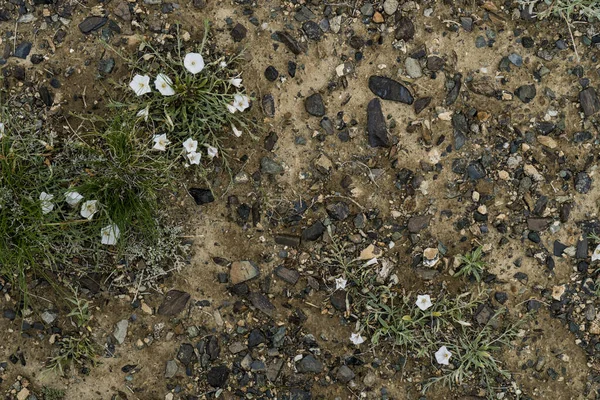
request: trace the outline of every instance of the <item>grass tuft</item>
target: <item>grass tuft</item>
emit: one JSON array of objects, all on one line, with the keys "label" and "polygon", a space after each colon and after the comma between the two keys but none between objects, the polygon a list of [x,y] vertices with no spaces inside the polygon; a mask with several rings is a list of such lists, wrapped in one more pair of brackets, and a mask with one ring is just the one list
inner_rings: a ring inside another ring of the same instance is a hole
[{"label": "grass tuft", "polygon": [[473,277],[478,282],[480,282],[486,267],[486,263],[482,260],[483,254],[482,248],[481,246],[476,249],[463,255],[460,255],[458,258],[461,263],[459,271],[453,276],[464,276]]}]

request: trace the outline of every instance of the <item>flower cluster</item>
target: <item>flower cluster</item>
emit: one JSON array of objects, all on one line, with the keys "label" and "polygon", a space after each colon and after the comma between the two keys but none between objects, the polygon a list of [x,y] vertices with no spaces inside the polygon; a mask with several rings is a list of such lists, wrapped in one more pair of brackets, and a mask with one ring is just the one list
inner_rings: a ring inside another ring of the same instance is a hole
[{"label": "flower cluster", "polygon": [[[115,245],[117,242],[120,234],[120,230],[114,223],[101,229],[101,243],[108,245]],[[80,209],[80,215],[89,221],[91,221],[99,209],[97,200],[88,200],[83,202]],[[54,203],[51,201],[54,199],[54,195],[42,191],[39,196],[42,213],[47,214],[51,212],[54,208]],[[73,208],[79,205],[84,198],[81,194],[73,190],[70,190],[65,193],[65,202]]]},{"label": "flower cluster", "polygon": [[[138,97],[152,92],[151,79],[148,75],[136,74],[128,85]],[[200,73],[205,67],[205,63],[202,55],[198,53],[189,53],[184,56],[183,64],[186,70],[193,75]],[[172,79],[164,73],[158,73],[154,81],[154,88],[164,96],[174,96],[176,92]],[[250,98],[244,94],[236,93],[231,103],[226,104],[226,108],[230,113],[243,112],[250,106]],[[199,164],[201,159],[201,155],[197,150],[197,146],[198,142],[189,137],[183,145],[186,151],[185,157],[192,164]],[[161,151],[165,151],[167,146],[171,143],[165,134],[154,135],[153,142],[154,142],[153,149]],[[242,85],[242,79],[238,76],[228,80],[228,84],[239,89]],[[218,149],[212,146],[207,146],[207,151],[208,157],[212,159],[218,155]],[[149,114],[149,109],[147,107],[137,113],[137,117],[142,117],[147,121]],[[242,135],[242,131],[232,123],[231,128],[234,135],[239,138]],[[226,67],[226,63],[221,62],[221,67]]]}]

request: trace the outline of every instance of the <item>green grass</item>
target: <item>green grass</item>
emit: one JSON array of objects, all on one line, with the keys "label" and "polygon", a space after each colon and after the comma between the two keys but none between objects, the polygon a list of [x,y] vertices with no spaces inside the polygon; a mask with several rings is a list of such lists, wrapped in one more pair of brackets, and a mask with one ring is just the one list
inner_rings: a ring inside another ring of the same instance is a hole
[{"label": "green grass", "polygon": [[46,386],[44,386],[41,391],[42,397],[43,400],[60,400],[64,399],[65,395],[66,395],[64,390],[60,389],[51,388]]},{"label": "green grass", "polygon": [[454,277],[465,276],[472,277],[478,282],[480,282],[483,276],[483,274],[486,268],[486,263],[482,260],[483,254],[482,247],[478,247],[478,248],[472,251],[458,257],[459,261],[461,262],[460,269],[455,273]]},{"label": "green grass", "polygon": [[534,7],[538,4],[543,4],[547,7],[535,15],[540,19],[544,19],[553,16],[563,18],[569,22],[574,19],[580,16],[600,20],[600,2],[597,0],[519,0],[519,3],[523,6],[528,7],[533,13]]}]

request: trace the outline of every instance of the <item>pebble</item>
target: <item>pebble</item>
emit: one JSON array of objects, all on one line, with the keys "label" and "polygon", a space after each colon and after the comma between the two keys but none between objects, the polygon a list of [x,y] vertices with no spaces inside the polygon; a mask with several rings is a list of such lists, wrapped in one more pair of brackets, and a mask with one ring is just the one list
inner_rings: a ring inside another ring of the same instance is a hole
[{"label": "pebble", "polygon": [[173,289],[167,292],[162,302],[157,311],[158,314],[168,316],[173,316],[179,314],[186,306],[190,298],[190,294],[186,292]]},{"label": "pebble", "polygon": [[286,46],[293,54],[298,55],[306,51],[306,45],[299,42],[294,38],[288,32],[282,31],[277,31],[276,34],[280,41],[286,45]]},{"label": "pebble", "polygon": [[511,53],[508,57],[508,60],[514,65],[518,67],[521,67],[523,63],[523,59],[522,58],[519,54],[515,53]]},{"label": "pebble", "polygon": [[125,340],[127,333],[129,322],[129,321],[125,319],[123,320],[122,320],[117,323],[113,332],[113,335],[119,344],[123,344]]},{"label": "pebble", "polygon": [[369,88],[374,94],[383,99],[404,103],[409,105],[413,103],[413,97],[409,90],[402,84],[390,78],[379,76],[370,76],[368,84]]},{"label": "pebble", "polygon": [[32,43],[30,42],[22,42],[15,48],[14,55],[15,57],[23,59],[26,59],[30,52],[32,47]]},{"label": "pebble", "polygon": [[367,107],[367,126],[368,142],[371,147],[389,147],[391,144],[388,135],[385,119],[381,107],[380,99],[374,98],[369,103]]},{"label": "pebble", "polygon": [[343,383],[347,383],[351,381],[355,377],[355,373],[347,366],[343,365],[338,368],[337,374],[336,372],[336,377],[339,381]]},{"label": "pebble", "polygon": [[202,205],[206,204],[211,203],[215,200],[211,190],[210,189],[196,188],[189,188],[188,191],[193,198],[197,205]]},{"label": "pebble", "polygon": [[265,78],[269,81],[273,82],[274,81],[279,77],[279,73],[275,67],[273,66],[268,66],[265,71],[264,74]]},{"label": "pebble", "polygon": [[592,182],[592,178],[585,172],[580,172],[575,175],[575,189],[578,193],[585,194],[589,192],[591,188]]},{"label": "pebble", "polygon": [[589,87],[579,92],[579,99],[582,110],[587,118],[588,117],[594,114],[600,110],[600,100],[597,95],[595,90],[593,87]]},{"label": "pebble", "polygon": [[89,34],[101,28],[106,24],[108,20],[106,17],[91,16],[83,20],[78,26],[80,30],[83,34]]},{"label": "pebble", "polygon": [[342,17],[341,14],[330,19],[329,22],[330,28],[333,33],[339,33],[340,29],[341,30]]},{"label": "pebble", "polygon": [[395,32],[395,38],[398,40],[402,40],[406,41],[410,40],[414,37],[415,33],[415,28],[413,23],[407,16],[403,16],[397,21],[397,26]]},{"label": "pebble", "polygon": [[231,31],[231,35],[234,41],[235,42],[239,42],[246,38],[247,32],[247,28],[243,25],[239,23],[237,23]]},{"label": "pebble", "polygon": [[313,241],[319,239],[326,229],[322,222],[318,221],[314,223],[314,224],[307,228],[303,230],[302,235],[302,240]]},{"label": "pebble", "polygon": [[420,78],[422,75],[422,70],[418,60],[413,59],[415,58],[408,57],[405,62],[405,66],[406,72],[408,76],[414,79]]},{"label": "pebble", "polygon": [[263,157],[261,160],[261,172],[265,174],[272,175],[278,175],[284,172],[284,170],[283,166],[269,157]]},{"label": "pebble", "polygon": [[230,282],[234,285],[244,282],[248,281],[257,277],[260,273],[260,268],[255,262],[251,261],[236,261],[231,264],[230,269]]},{"label": "pebble", "polygon": [[322,372],[323,368],[323,364],[318,360],[311,354],[309,354],[301,359],[296,365],[298,372],[303,373],[314,373],[316,374]]},{"label": "pebble", "polygon": [[323,32],[321,28],[316,22],[312,21],[307,21],[302,24],[302,29],[308,38],[309,39],[314,41],[318,41],[321,39]]},{"label": "pebble", "polygon": [[213,367],[207,372],[207,381],[212,387],[225,388],[230,372],[229,368],[223,365],[219,366]]},{"label": "pebble", "polygon": [[325,115],[325,106],[321,94],[315,93],[306,98],[305,103],[305,109],[309,114],[314,116],[321,117]]},{"label": "pebble", "polygon": [[396,11],[400,2],[397,0],[385,0],[384,4],[383,5],[384,12],[388,15],[393,15]]}]

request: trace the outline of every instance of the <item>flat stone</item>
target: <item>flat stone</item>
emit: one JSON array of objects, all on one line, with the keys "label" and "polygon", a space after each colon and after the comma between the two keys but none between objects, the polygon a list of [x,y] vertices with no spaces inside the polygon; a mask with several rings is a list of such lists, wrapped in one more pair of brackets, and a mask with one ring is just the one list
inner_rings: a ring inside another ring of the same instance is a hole
[{"label": "flat stone", "polygon": [[368,83],[369,89],[377,96],[385,100],[389,100],[408,104],[412,104],[414,99],[409,90],[402,84],[390,78],[379,76],[371,76]]},{"label": "flat stone", "polygon": [[321,39],[323,32],[321,28],[316,22],[312,21],[307,21],[302,24],[302,29],[308,38],[309,39],[314,41],[318,41]]},{"label": "flat stone", "polygon": [[274,238],[276,244],[293,247],[297,247],[300,245],[300,241],[301,241],[300,237],[296,235],[282,234],[277,234]]},{"label": "flat stone", "polygon": [[298,55],[306,51],[306,44],[300,43],[287,32],[283,31],[277,31],[276,34],[280,41],[286,45],[286,46],[293,54]]},{"label": "flat stone", "polygon": [[430,215],[423,215],[419,216],[414,216],[409,219],[407,226],[410,233],[417,233],[424,229],[428,227],[430,219]]},{"label": "flat stone", "polygon": [[330,204],[326,207],[326,211],[331,218],[338,221],[342,221],[346,219],[350,214],[350,209],[347,203],[341,201],[336,203]]},{"label": "flat stone", "polygon": [[165,378],[171,378],[173,377],[177,374],[178,368],[177,362],[174,360],[169,360],[166,362],[165,371],[165,375],[164,373]]},{"label": "flat stone", "polygon": [[579,92],[579,98],[580,104],[585,116],[588,117],[594,114],[600,110],[600,101],[598,97],[594,88],[593,87],[589,87]]},{"label": "flat stone", "polygon": [[518,87],[515,91],[515,95],[524,103],[528,103],[534,99],[536,95],[536,90],[535,85],[525,85]]},{"label": "flat stone", "polygon": [[407,17],[403,16],[398,20],[395,32],[395,38],[398,40],[402,40],[406,41],[410,40],[414,37],[415,33],[415,28],[412,20]]},{"label": "flat stone", "polygon": [[339,381],[343,383],[347,383],[351,381],[355,377],[355,373],[347,366],[343,365],[339,367],[337,372],[336,377]]},{"label": "flat stone", "polygon": [[539,232],[544,230],[548,228],[552,220],[548,218],[528,218],[527,221],[527,225],[528,229],[532,231]]},{"label": "flat stone", "polygon": [[198,188],[189,188],[188,191],[193,198],[197,205],[202,205],[214,202],[214,197],[210,189]]},{"label": "flat stone", "polygon": [[32,43],[30,42],[24,41],[19,44],[15,49],[14,54],[15,57],[23,59],[26,59],[30,52],[32,47]]},{"label": "flat stone", "polygon": [[390,141],[388,136],[388,132],[385,120],[379,99],[375,98],[368,103],[367,110],[367,126],[368,142],[371,147],[390,147]]},{"label": "flat stone", "polygon": [[415,101],[413,107],[414,105],[415,114],[417,114],[417,115],[423,111],[430,104],[432,100],[432,97],[421,97],[423,98],[419,98]]},{"label": "flat stone", "polygon": [[283,367],[284,361],[283,359],[278,359],[267,366],[266,374],[267,378],[270,382],[274,382],[277,380],[280,373]]},{"label": "flat stone", "polygon": [[258,265],[252,261],[236,261],[231,264],[230,271],[230,282],[234,285],[250,280],[257,277],[261,273]]},{"label": "flat stone", "polygon": [[471,162],[467,167],[467,174],[470,180],[478,180],[483,178],[486,176],[486,172],[484,167],[483,167],[481,163],[477,162]]},{"label": "flat stone", "polygon": [[275,307],[269,300],[266,296],[260,293],[254,292],[247,296],[255,308],[256,308],[271,318],[276,309]]},{"label": "flat stone", "polygon": [[267,157],[263,157],[261,160],[261,172],[265,174],[272,175],[278,175],[284,172],[284,170],[283,166],[272,159],[273,158]]},{"label": "flat stone", "polygon": [[109,19],[105,17],[90,16],[80,23],[78,27],[83,34],[88,34],[99,29],[105,25]]},{"label": "flat stone", "polygon": [[493,309],[487,305],[483,304],[479,306],[474,315],[474,320],[480,325],[485,325],[489,322],[492,317],[494,313]]},{"label": "flat stone", "polygon": [[323,364],[318,360],[311,354],[309,354],[301,359],[296,365],[298,372],[303,373],[312,373],[317,374],[323,371]]},{"label": "flat stone", "polygon": [[427,65],[426,63],[427,69],[428,69],[433,72],[436,72],[442,69],[445,63],[444,59],[440,57],[436,56],[431,56],[427,58]]},{"label": "flat stone", "polygon": [[336,290],[330,297],[330,301],[332,305],[336,310],[344,312],[347,308],[346,306],[346,302],[347,292],[344,290]]},{"label": "flat stone", "polygon": [[455,73],[452,79],[453,83],[453,84],[452,88],[448,91],[445,101],[445,105],[448,106],[452,105],[457,100],[459,93],[460,95],[460,90],[462,86],[462,74],[458,73]]},{"label": "flat stone", "polygon": [[304,230],[302,233],[302,240],[309,241],[314,241],[320,238],[323,233],[324,233],[326,229],[322,222],[321,221],[317,221],[312,225]]},{"label": "flat stone", "polygon": [[173,316],[179,314],[186,306],[190,298],[191,297],[189,293],[173,289],[173,290],[168,291],[163,300],[157,311],[158,315]]},{"label": "flat stone", "polygon": [[307,112],[311,115],[315,116],[320,117],[324,116],[326,111],[321,94],[315,93],[306,98],[305,103],[305,108]]},{"label": "flat stone", "polygon": [[420,78],[423,74],[422,73],[422,69],[419,63],[419,61],[411,57],[407,57],[405,61],[405,66],[406,72],[408,76],[414,79]]},{"label": "flat stone", "polygon": [[120,1],[116,6],[114,10],[114,14],[118,17],[125,21],[129,21],[133,18],[132,17],[127,1]]},{"label": "flat stone", "polygon": [[262,98],[261,102],[263,113],[268,117],[273,118],[275,115],[275,101],[273,95],[269,93],[270,94],[265,94]]},{"label": "flat stone", "polygon": [[592,178],[585,172],[579,172],[574,176],[575,189],[578,193],[585,194],[589,192],[591,188],[592,182]]},{"label": "flat stone", "polygon": [[194,348],[190,343],[182,343],[179,348],[177,355],[177,359],[184,365],[187,366],[192,363],[197,361],[197,357],[195,353]]},{"label": "flat stone", "polygon": [[283,266],[280,266],[275,269],[275,274],[286,282],[295,285],[299,279],[299,273],[298,271],[289,269]]},{"label": "flat stone", "polygon": [[235,42],[239,42],[246,38],[247,32],[247,28],[243,25],[239,23],[237,23],[231,31],[231,35],[234,41]]},{"label": "flat stone", "polygon": [[58,315],[56,312],[50,311],[44,311],[41,315],[41,317],[44,322],[45,323],[49,325],[53,323],[56,319]]},{"label": "flat stone", "polygon": [[213,387],[223,388],[226,386],[227,382],[230,372],[229,368],[223,365],[217,366],[210,369],[207,374],[207,382]]},{"label": "flat stone", "polygon": [[124,319],[125,320],[122,320],[117,323],[113,332],[113,335],[119,344],[123,344],[125,340],[127,333],[129,323],[128,320]]},{"label": "flat stone", "polygon": [[396,11],[400,2],[397,0],[385,0],[384,4],[383,5],[384,12],[388,15],[393,15]]}]

